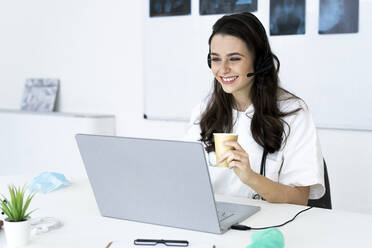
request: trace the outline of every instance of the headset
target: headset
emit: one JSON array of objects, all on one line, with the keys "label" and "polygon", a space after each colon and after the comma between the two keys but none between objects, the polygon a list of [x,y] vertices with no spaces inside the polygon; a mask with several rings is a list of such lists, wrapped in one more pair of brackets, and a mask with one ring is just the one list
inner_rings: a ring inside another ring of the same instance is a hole
[{"label": "headset", "polygon": [[[248,12],[243,12],[241,14],[253,21],[265,35],[264,37],[265,49],[263,57],[259,58],[257,64],[257,65],[255,69],[255,72],[251,72],[247,74],[247,77],[250,77],[262,74],[266,72],[272,68],[273,66],[271,53],[269,49],[269,42],[266,33],[266,31],[262,24],[255,15],[252,14]],[[260,174],[265,177],[266,165],[266,159],[268,152],[266,148],[264,146],[260,169]],[[234,18],[233,20],[241,22],[246,28],[249,28],[249,24],[242,18]],[[209,52],[207,56],[207,64],[210,69],[211,67],[211,60],[210,49],[209,47]],[[253,199],[263,199],[260,195],[256,194],[253,197]],[[260,67],[262,68],[257,68]]]}]

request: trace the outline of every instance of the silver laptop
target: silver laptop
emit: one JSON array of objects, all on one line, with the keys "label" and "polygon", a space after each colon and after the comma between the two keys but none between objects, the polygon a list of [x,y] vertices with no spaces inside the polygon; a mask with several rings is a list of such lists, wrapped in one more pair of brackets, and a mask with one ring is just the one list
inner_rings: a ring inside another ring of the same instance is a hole
[{"label": "silver laptop", "polygon": [[233,225],[239,223],[258,211],[260,207],[219,202],[215,202],[203,146],[201,142],[170,141],[162,140],[77,134],[76,139],[100,212],[102,216],[167,226],[212,233],[221,234],[228,230]]}]

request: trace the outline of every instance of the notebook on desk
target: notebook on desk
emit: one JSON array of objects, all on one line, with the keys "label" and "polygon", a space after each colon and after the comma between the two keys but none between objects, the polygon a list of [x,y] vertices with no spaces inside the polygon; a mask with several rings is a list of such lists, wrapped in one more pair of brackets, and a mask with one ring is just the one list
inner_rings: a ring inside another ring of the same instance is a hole
[{"label": "notebook on desk", "polygon": [[198,231],[220,234],[225,232],[233,225],[239,223],[258,211],[260,207],[220,202],[215,202],[203,146],[201,142],[191,142],[148,139],[78,134],[76,139],[96,201],[102,216],[187,229]]}]

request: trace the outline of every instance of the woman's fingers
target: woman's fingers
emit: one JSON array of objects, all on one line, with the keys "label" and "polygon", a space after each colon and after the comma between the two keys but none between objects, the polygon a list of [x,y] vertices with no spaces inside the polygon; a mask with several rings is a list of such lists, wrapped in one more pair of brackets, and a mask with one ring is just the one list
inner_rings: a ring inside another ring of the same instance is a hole
[{"label": "woman's fingers", "polygon": [[237,141],[224,141],[223,145],[233,147],[233,150],[230,150],[226,152],[223,154],[222,155],[219,160],[218,163],[220,163],[222,162],[230,156],[234,156],[232,155],[237,152],[237,153],[248,157],[248,155],[245,151],[240,145]]},{"label": "woman's fingers", "polygon": [[228,168],[231,169],[239,167],[241,164],[240,162],[236,161],[230,161],[232,162],[228,163]]},{"label": "woman's fingers", "polygon": [[241,156],[235,152],[232,152],[231,155],[226,158],[227,163],[229,163],[233,161],[239,161],[241,160]]},{"label": "woman's fingers", "polygon": [[246,162],[248,159],[248,155],[245,153],[240,151],[231,152],[233,153],[233,155],[228,157],[227,157],[226,161],[229,163],[233,161],[235,161]]},{"label": "woman's fingers", "polygon": [[229,158],[229,157],[233,157],[234,155],[233,150],[228,150],[230,151],[227,151],[221,155],[220,159],[219,159],[218,163],[220,163]]},{"label": "woman's fingers", "polygon": [[228,146],[230,146],[234,148],[235,150],[239,150],[244,151],[244,150],[237,141],[225,141],[224,140],[223,145]]},{"label": "woman's fingers", "polygon": [[228,163],[228,168],[230,169],[234,169],[235,172],[237,172],[237,170],[244,170],[245,168],[245,166],[243,162],[237,161],[233,160],[235,161],[230,161],[232,162]]},{"label": "woman's fingers", "polygon": [[241,161],[249,160],[248,159],[248,154],[243,151],[235,150],[230,150],[226,152],[225,152],[220,158],[218,162],[219,163],[223,162],[225,159],[228,163],[234,160]]}]

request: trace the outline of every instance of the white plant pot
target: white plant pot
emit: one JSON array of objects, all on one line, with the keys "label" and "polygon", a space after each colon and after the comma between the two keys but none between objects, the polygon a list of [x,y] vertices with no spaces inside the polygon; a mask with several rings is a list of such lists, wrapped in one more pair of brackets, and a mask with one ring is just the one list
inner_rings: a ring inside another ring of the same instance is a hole
[{"label": "white plant pot", "polygon": [[28,243],[30,235],[31,228],[29,219],[19,222],[11,222],[7,220],[9,219],[5,219],[4,222],[4,229],[8,248],[11,248],[25,245]]}]

